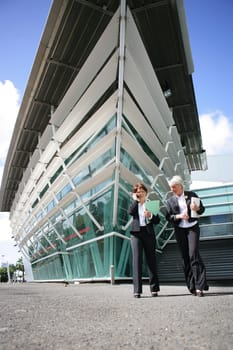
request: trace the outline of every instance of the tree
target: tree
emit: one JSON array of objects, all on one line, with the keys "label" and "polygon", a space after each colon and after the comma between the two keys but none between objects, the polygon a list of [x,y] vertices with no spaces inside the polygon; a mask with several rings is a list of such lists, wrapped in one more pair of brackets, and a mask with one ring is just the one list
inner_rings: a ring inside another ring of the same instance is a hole
[{"label": "tree", "polygon": [[[9,272],[11,281],[14,280],[15,277],[14,276],[18,275],[19,278],[20,276],[23,282],[24,280],[24,268],[23,259],[22,257],[17,260],[16,265],[12,264],[9,265]],[[3,266],[5,267],[0,267],[0,282],[8,282],[8,275],[7,266]],[[16,272],[17,270],[17,274]]]},{"label": "tree", "polygon": [[22,257],[18,259],[16,263],[16,270],[18,271],[17,278],[18,276],[23,283],[24,281],[24,268],[23,259]]},{"label": "tree", "polygon": [[21,257],[17,260],[16,265],[16,269],[17,269],[24,272],[24,269],[23,258]]},{"label": "tree", "polygon": [[0,267],[0,282],[7,282],[8,280],[7,268],[5,267]]}]

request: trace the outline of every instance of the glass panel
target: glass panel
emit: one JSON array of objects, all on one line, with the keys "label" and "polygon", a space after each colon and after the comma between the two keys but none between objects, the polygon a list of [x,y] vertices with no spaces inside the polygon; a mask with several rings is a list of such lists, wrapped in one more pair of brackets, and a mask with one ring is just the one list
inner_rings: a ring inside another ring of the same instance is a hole
[{"label": "glass panel", "polygon": [[[64,161],[66,165],[75,161],[88,151],[88,150],[92,148],[105,136],[116,126],[116,114],[112,118],[95,137],[90,144],[83,148],[86,144],[82,145],[76,150]],[[74,179],[74,184],[77,185],[81,182],[85,181],[88,178],[97,170],[115,156],[114,147],[105,153],[100,157],[95,160],[92,164],[92,168],[88,167],[80,172]],[[68,183],[57,195],[59,202],[67,193],[71,191],[71,187]],[[51,178],[50,182],[53,183],[58,176],[62,173],[64,167],[59,167]],[[42,198],[49,188],[48,183],[46,185],[39,195],[40,198]],[[33,204],[33,209],[39,203],[37,199]],[[82,151],[78,154],[79,149]],[[47,210],[51,210],[51,207]],[[54,207],[54,202],[53,205]]]},{"label": "glass panel", "polygon": [[[60,231],[64,234],[64,238],[67,243],[67,247],[71,247],[76,244],[81,243],[87,240],[95,238],[107,232],[112,232],[112,187],[107,190],[96,198],[86,203],[86,205],[90,212],[98,222],[100,226],[104,226],[105,228],[104,232],[100,231],[83,208],[78,209],[73,211],[73,212],[69,217],[69,221],[63,221],[62,231],[60,227]],[[79,238],[70,224],[71,223],[75,226],[83,238]],[[95,189],[91,190],[95,193]]]},{"label": "glass panel", "polygon": [[62,279],[66,279],[66,276],[64,268],[64,264],[63,259],[61,254],[46,260],[43,260],[39,262],[32,265],[32,269],[34,278],[36,280]]},{"label": "glass panel", "polygon": [[146,172],[138,166],[138,165],[130,156],[124,149],[121,149],[120,160],[123,165],[136,176],[138,177],[139,181],[141,181],[148,185],[150,185],[152,181],[153,180],[149,174],[146,174]]},{"label": "glass panel", "polygon": [[66,184],[60,192],[58,192],[58,194],[56,196],[59,201],[63,198],[64,198],[66,194],[70,192],[72,189],[70,184],[68,184],[70,183]]},{"label": "glass panel", "polygon": [[208,197],[202,198],[204,205],[210,205],[226,203],[232,203],[233,201],[233,193],[231,194],[223,194],[215,196]]},{"label": "glass panel", "polygon": [[115,145],[110,149],[105,152],[105,153],[100,156],[94,161],[92,162],[85,168],[73,178],[73,182],[75,186],[77,186],[92,176],[100,169],[110,161],[114,158],[115,154]]},{"label": "glass panel", "polygon": [[233,222],[233,213],[229,213],[231,214],[214,215],[210,216],[201,216],[199,220],[200,224],[200,225],[215,224],[231,222]]},{"label": "glass panel", "polygon": [[[131,123],[128,121],[127,117],[124,116],[122,125],[124,129],[128,132],[128,127],[132,132],[132,133],[135,137],[142,148],[145,152],[158,167],[160,163],[160,162],[156,155],[155,155],[146,143],[144,139],[142,139],[142,137],[138,133]],[[126,124],[127,126],[124,125]]]},{"label": "glass panel", "polygon": [[113,262],[114,267],[115,277],[122,277],[120,278],[128,277],[132,278],[132,256],[131,245],[130,240],[126,239],[123,239],[119,237],[114,237],[114,245],[115,243],[114,249],[115,253],[114,258],[114,264]]},{"label": "glass panel", "polygon": [[211,207],[206,207],[205,211],[203,215],[207,216],[214,215],[223,214],[232,213],[233,211],[233,204],[231,205],[227,204],[219,206]]},{"label": "glass panel", "polygon": [[[154,179],[152,175],[146,172],[146,170],[139,167],[135,160],[131,158],[131,157],[128,153],[128,152],[123,149],[121,149],[121,155],[120,160],[124,166],[136,176],[138,177],[138,181],[142,181],[142,182],[150,187]],[[162,187],[159,183],[155,183],[154,189],[162,198],[167,192],[167,190],[163,188]]]},{"label": "glass panel", "polygon": [[226,236],[233,235],[233,223],[224,224],[218,225],[200,226],[201,234],[201,236],[202,238],[218,236]]},{"label": "glass panel", "polygon": [[[122,189],[119,189],[118,207],[117,218],[117,228],[120,233],[122,231],[121,227],[126,225],[130,218],[130,217],[128,213],[128,209],[131,201],[131,199],[128,194],[123,191]],[[132,191],[132,188],[131,189]]]},{"label": "glass panel", "polygon": [[[116,126],[116,116],[115,114],[112,118],[103,128],[93,139],[92,142],[85,147],[85,144],[79,147],[79,149],[74,152],[73,155],[77,155],[73,157],[73,161],[71,162],[75,162],[78,159],[90,149],[92,148],[105,136]],[[69,157],[69,159],[70,161],[72,157]]]},{"label": "glass panel", "polygon": [[[71,258],[71,262],[72,270],[74,278],[97,278],[110,277],[110,268],[112,264],[114,268],[115,277],[131,277],[132,275],[131,259],[128,258],[131,256],[131,250],[130,241],[117,237],[113,236],[111,237],[107,237],[92,243],[87,243],[86,245],[75,248],[72,252]],[[113,251],[115,253],[113,256]]]}]

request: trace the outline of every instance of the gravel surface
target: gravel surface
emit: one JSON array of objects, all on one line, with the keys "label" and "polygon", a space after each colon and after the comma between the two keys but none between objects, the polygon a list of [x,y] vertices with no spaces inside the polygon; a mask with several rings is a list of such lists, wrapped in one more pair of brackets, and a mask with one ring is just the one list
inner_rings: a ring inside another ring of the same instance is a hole
[{"label": "gravel surface", "polygon": [[81,284],[70,284],[66,287],[63,283],[26,283],[22,284],[0,284],[0,350],[32,350],[51,349],[60,350],[87,349],[118,350],[122,349],[131,350],[197,350],[233,350],[233,328],[232,324],[233,306],[233,286],[212,286],[203,298],[193,296],[188,293],[185,286],[162,285],[158,298],[151,298],[148,285],[144,285],[144,295],[139,299],[132,298],[132,284],[85,283]]}]

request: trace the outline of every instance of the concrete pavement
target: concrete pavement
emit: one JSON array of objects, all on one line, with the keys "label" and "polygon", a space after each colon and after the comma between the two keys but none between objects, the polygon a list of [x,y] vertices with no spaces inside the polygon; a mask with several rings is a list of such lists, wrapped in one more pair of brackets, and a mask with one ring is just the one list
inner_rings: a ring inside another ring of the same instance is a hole
[{"label": "concrete pavement", "polygon": [[210,286],[210,289],[203,298],[191,296],[185,286],[161,285],[161,290],[157,298],[151,298],[148,285],[144,285],[144,293],[141,299],[132,298],[132,284],[83,283],[78,285],[70,284],[66,287],[63,283],[26,283],[22,284],[0,284],[0,350],[38,350],[49,349],[64,350],[83,349],[140,350],[233,350],[233,344],[233,286]]}]

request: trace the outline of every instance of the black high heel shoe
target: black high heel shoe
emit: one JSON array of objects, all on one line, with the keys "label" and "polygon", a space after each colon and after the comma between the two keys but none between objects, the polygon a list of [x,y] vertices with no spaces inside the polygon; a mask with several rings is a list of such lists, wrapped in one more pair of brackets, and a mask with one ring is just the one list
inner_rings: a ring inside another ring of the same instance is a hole
[{"label": "black high heel shoe", "polygon": [[194,296],[198,295],[196,294],[196,290],[190,290],[190,293]]},{"label": "black high heel shoe", "polygon": [[142,296],[138,293],[135,293],[134,296],[136,298],[140,298]]},{"label": "black high heel shoe", "polygon": [[196,295],[200,297],[204,297],[204,295],[203,291],[199,290],[197,290],[196,293]]}]

